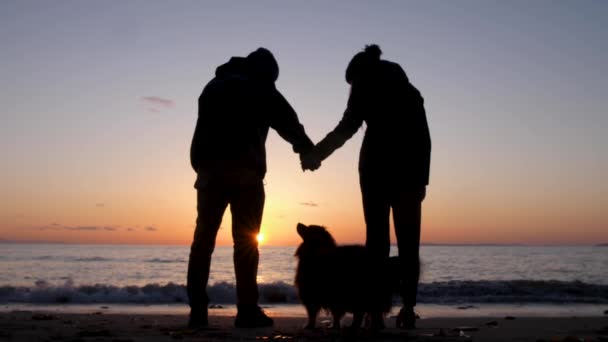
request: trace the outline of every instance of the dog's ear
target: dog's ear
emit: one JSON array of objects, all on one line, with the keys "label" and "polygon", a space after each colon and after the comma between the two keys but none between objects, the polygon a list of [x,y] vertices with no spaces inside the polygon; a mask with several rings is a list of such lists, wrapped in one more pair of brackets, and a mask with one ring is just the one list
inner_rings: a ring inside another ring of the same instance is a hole
[{"label": "dog's ear", "polygon": [[307,228],[307,226],[301,223],[298,223],[297,226],[297,231],[299,235],[300,235],[303,239]]}]

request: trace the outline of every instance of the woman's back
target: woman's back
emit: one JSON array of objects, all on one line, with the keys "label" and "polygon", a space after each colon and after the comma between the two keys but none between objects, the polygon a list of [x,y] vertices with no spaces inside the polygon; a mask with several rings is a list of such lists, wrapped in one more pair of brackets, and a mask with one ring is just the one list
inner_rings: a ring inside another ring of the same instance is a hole
[{"label": "woman's back", "polygon": [[423,157],[430,152],[430,139],[422,98],[419,92],[409,81],[405,73],[398,64],[382,60],[373,74],[353,84],[349,106],[357,106],[351,110],[360,114],[367,127],[360,155],[359,168],[361,172],[386,175],[397,171],[399,175],[412,173],[412,176],[419,173],[419,165],[425,162]]}]

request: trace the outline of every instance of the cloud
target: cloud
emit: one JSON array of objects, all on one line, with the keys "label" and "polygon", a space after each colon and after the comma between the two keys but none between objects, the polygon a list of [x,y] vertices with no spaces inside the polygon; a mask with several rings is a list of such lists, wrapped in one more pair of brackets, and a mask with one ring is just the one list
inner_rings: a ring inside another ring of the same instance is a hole
[{"label": "cloud", "polygon": [[117,226],[81,226],[69,227],[65,226],[67,227],[63,227],[63,229],[71,231],[116,231],[121,227]]},{"label": "cloud", "polygon": [[63,229],[74,231],[95,231],[103,229],[101,227],[93,226],[77,226],[75,227],[66,227]]},{"label": "cloud", "polygon": [[310,201],[306,202],[300,202],[299,204],[304,206],[317,207],[318,205],[317,203]]},{"label": "cloud", "polygon": [[49,230],[60,230],[64,228],[62,226],[61,228],[58,224],[54,223],[53,224],[49,226],[45,226],[35,227],[33,229],[44,231]]},{"label": "cloud", "polygon": [[59,231],[57,230],[76,231],[91,231],[89,232],[98,231],[116,231],[121,227],[117,226],[92,226],[94,225],[88,226],[64,226],[58,223],[53,223],[47,226],[35,227],[34,229],[45,231],[46,230]]},{"label": "cloud", "polygon": [[150,232],[154,232],[158,231],[158,228],[153,226],[149,226],[145,228],[145,230]]},{"label": "cloud", "polygon": [[96,204],[95,206],[99,208],[101,208],[105,207],[105,203],[96,203]]},{"label": "cloud", "polygon": [[131,227],[127,228],[127,231],[131,232],[135,231],[135,228],[129,228]]},{"label": "cloud", "polygon": [[158,109],[158,107],[166,108],[173,107],[175,103],[174,102],[173,100],[159,97],[157,96],[145,96],[140,99],[145,103],[149,105],[151,105],[156,109]]}]

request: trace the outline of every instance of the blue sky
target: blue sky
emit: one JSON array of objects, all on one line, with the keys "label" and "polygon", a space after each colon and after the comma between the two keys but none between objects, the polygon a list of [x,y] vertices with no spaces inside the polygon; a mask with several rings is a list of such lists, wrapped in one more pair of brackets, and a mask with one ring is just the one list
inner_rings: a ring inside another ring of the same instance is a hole
[{"label": "blue sky", "polygon": [[[424,239],[429,241],[478,242],[590,243],[598,239],[608,240],[606,207],[608,163],[607,153],[608,55],[607,1],[468,1],[380,2],[351,1],[291,3],[275,1],[248,2],[150,1],[3,1],[0,5],[0,112],[1,194],[0,237],[23,238],[37,234],[36,228],[54,223],[65,225],[157,226],[160,232],[178,229],[181,242],[189,240],[194,218],[193,174],[188,164],[188,149],[196,117],[196,100],[206,82],[212,78],[215,67],[235,55],[245,55],[262,45],[274,52],[281,69],[277,86],[295,108],[313,141],[318,141],[339,121],[349,94],[343,71],[351,57],[368,43],[378,43],[384,51],[383,57],[400,63],[424,96],[433,142],[431,185],[425,207]],[[363,231],[356,167],[361,131],[314,174],[302,173],[290,147],[274,134],[269,137],[266,221],[284,241],[291,241],[288,233],[278,231],[280,225],[294,226],[298,220],[335,227],[339,239],[360,241]],[[111,240],[115,235],[81,236],[77,240]],[[308,202],[319,204],[315,207],[299,205]]]}]

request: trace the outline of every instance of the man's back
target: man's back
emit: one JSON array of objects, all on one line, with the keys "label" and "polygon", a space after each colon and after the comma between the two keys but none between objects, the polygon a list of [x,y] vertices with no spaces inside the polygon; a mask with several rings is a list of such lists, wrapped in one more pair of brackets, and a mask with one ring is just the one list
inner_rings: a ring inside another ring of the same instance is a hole
[{"label": "man's back", "polygon": [[265,144],[269,128],[273,127],[282,137],[293,145],[295,153],[312,148],[313,144],[306,135],[298,120],[296,113],[271,82],[252,76],[243,58],[232,58],[229,62],[217,68],[215,78],[209,82],[199,98],[198,120],[191,147],[191,165],[198,174],[248,174],[263,178],[266,172],[266,155]]},{"label": "man's back", "polygon": [[215,171],[226,172],[234,170],[244,170],[255,171],[261,175],[265,174],[265,143],[269,127],[269,123],[265,116],[267,110],[261,105],[264,92],[257,87],[253,81],[244,76],[233,75],[226,77],[216,78],[209,83],[199,98],[199,117],[193,141],[191,158],[193,166],[198,172],[203,171],[211,172]]},{"label": "man's back", "polygon": [[265,159],[265,143],[270,123],[267,117],[269,104],[268,100],[273,90],[272,84],[265,84],[252,78],[247,75],[244,62],[234,57],[227,63],[217,68],[216,77],[208,83],[199,98],[199,113],[197,125],[191,148],[191,162],[194,169],[198,172],[218,173],[245,172],[254,172],[262,178],[266,170]]}]

